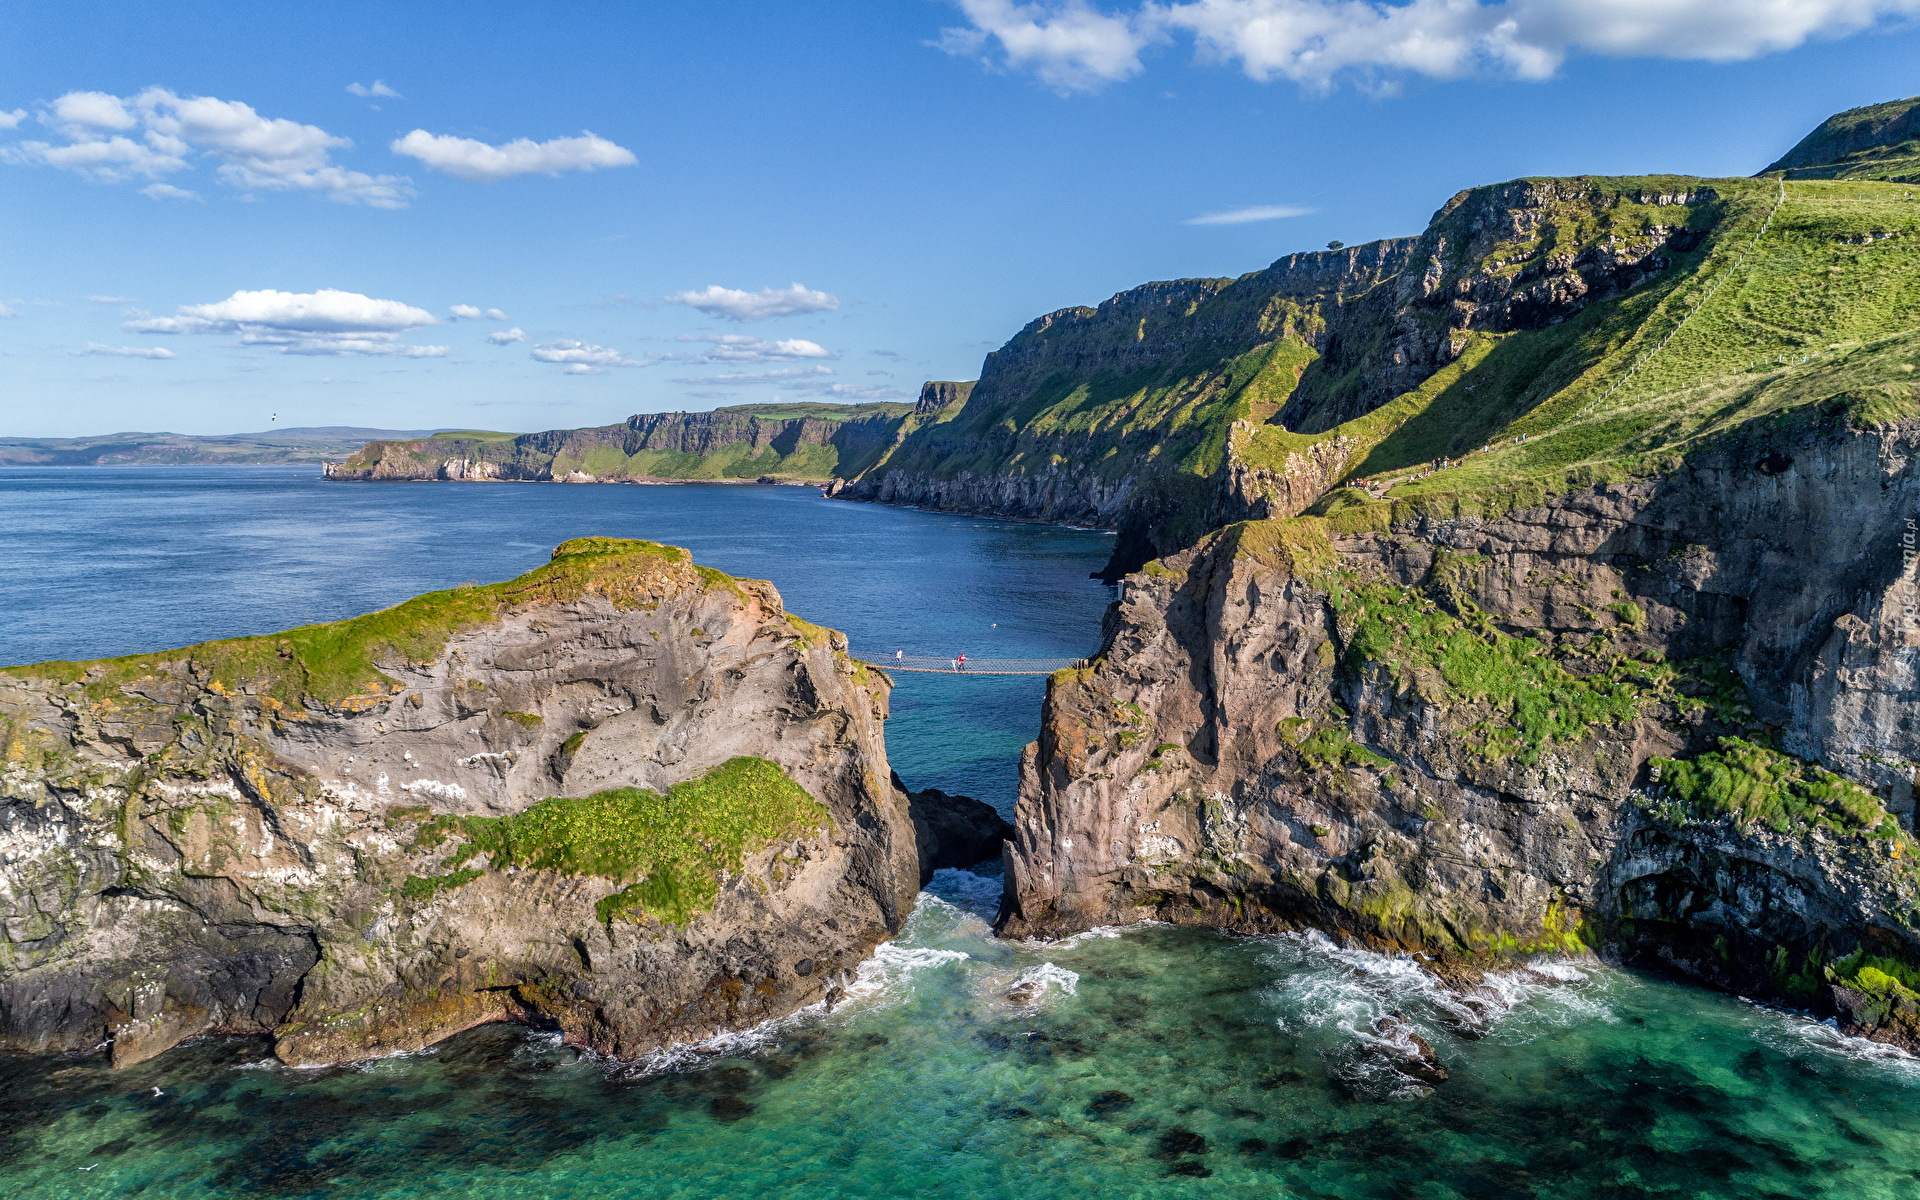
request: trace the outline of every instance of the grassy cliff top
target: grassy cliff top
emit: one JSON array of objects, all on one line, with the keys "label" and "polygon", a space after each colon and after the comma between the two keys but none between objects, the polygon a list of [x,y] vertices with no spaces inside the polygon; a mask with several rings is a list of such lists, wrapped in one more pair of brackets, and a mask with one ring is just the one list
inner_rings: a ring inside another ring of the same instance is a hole
[{"label": "grassy cliff top", "polygon": [[652,606],[677,593],[721,587],[739,591],[731,576],[694,565],[686,549],[631,539],[579,538],[560,544],[548,563],[510,581],[426,593],[381,611],[334,622],[303,626],[276,634],[218,640],[180,649],[83,662],[55,661],[0,669],[11,677],[82,685],[98,701],[165,688],[183,672],[194,682],[220,693],[249,692],[293,709],[310,702],[336,704],[354,697],[398,691],[400,684],[381,669],[382,664],[433,661],[457,632],[489,625],[511,610],[565,603],[594,594],[625,610]]},{"label": "grassy cliff top", "polygon": [[1787,178],[1832,178],[1883,179],[1910,182],[1920,181],[1920,96],[1848,110],[1830,117],[1781,158],[1766,168],[1761,174],[1783,173]]},{"label": "grassy cliff top", "polygon": [[[1842,411],[1858,425],[1888,424],[1920,415],[1920,191],[1895,184],[1858,181],[1766,181],[1767,203],[1748,203],[1661,277],[1548,328],[1502,333],[1469,331],[1455,360],[1414,389],[1371,413],[1318,434],[1301,434],[1270,423],[1240,435],[1235,452],[1248,465],[1285,472],[1296,457],[1320,444],[1345,440],[1347,481],[1391,485],[1391,501],[1439,500],[1481,510],[1588,480],[1669,471],[1683,454],[1756,421]],[[1321,506],[1359,503],[1362,494],[1344,491]]]},{"label": "grassy cliff top", "polygon": [[[714,413],[756,418],[762,420],[782,420],[805,419],[835,422],[883,417],[900,417],[912,412],[915,406],[912,402],[876,402],[849,404],[826,402],[795,402],[791,403],[734,405],[713,409]],[[701,415],[696,413],[672,415]]]}]

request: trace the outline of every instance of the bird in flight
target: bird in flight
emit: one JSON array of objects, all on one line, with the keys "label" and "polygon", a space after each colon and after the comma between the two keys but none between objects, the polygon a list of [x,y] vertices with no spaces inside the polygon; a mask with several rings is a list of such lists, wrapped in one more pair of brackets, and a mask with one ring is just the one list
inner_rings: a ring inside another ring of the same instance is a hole
[{"label": "bird in flight", "polygon": [[159,1087],[155,1086],[152,1091],[156,1097],[166,1095]]},{"label": "bird in flight", "polygon": [[97,1163],[90,1166],[77,1168],[78,1169],[84,1171],[92,1171],[98,1164]]}]

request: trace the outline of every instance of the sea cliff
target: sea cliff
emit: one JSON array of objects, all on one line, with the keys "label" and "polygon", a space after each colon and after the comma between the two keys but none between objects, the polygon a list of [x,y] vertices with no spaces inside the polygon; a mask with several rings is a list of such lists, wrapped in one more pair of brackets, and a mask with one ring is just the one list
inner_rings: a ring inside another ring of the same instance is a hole
[{"label": "sea cliff", "polygon": [[817,404],[739,406],[702,413],[637,414],[620,425],[529,434],[444,433],[412,441],[372,441],[344,461],[323,464],[325,478],[343,481],[509,481],[590,482],[752,480],[824,482],[859,474],[890,446],[916,407],[908,404]]},{"label": "sea cliff", "polygon": [[1871,424],[1831,410],[1722,437],[1667,473],[1575,488],[1505,508],[1381,501],[1329,506],[1325,515],[1237,523],[1127,579],[1095,665],[1051,679],[1040,739],[1026,751],[1001,932],[1052,936],[1149,917],[1259,931],[1305,924],[1341,930],[1369,945],[1428,955],[1465,987],[1485,968],[1542,952],[1591,952],[1660,962],[1707,982],[1840,1016],[1849,1030],[1920,1050],[1920,847],[1911,836],[1920,756],[1911,542],[1920,499],[1920,423]]}]

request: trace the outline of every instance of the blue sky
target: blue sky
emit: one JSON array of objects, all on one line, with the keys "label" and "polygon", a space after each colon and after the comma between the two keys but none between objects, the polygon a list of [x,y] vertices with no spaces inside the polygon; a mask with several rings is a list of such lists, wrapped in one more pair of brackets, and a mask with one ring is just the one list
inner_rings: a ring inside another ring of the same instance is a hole
[{"label": "blue sky", "polygon": [[[1538,173],[1755,172],[1832,111],[1920,92],[1920,0],[1411,0],[1194,0],[1027,4],[996,0],[789,4],[8,4],[0,17],[0,365],[0,434],[58,436],[136,429],[210,433],[322,424],[529,430],[615,422],[633,413],[771,400],[909,397],[925,378],[974,378],[982,357],[1036,315],[1155,279],[1246,273],[1292,250],[1417,232],[1449,194],[1472,185]],[[1266,219],[1193,223],[1253,208]]]}]

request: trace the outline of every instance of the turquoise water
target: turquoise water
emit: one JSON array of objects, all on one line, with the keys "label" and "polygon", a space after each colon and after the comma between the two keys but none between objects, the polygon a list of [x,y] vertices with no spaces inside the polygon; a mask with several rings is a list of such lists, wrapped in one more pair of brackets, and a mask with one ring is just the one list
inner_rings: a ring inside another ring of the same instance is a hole
[{"label": "turquoise water", "polygon": [[[1315,933],[1249,939],[1154,925],[1048,943],[997,942],[988,931],[998,880],[943,870],[899,937],[862,968],[845,1005],[636,1064],[596,1059],[521,1027],[482,1027],[424,1053],[341,1069],[285,1070],[260,1039],[204,1039],[119,1073],[97,1056],[0,1057],[0,1195],[31,1197],[1134,1197],[1912,1197],[1920,1194],[1920,1063],[1805,1020],[1637,971],[1549,961],[1503,975],[1467,1001],[1440,992],[1411,962],[1341,949]],[[297,469],[63,471],[0,474],[0,661],[110,653],[347,615],[432,587],[524,571],[564,537],[602,532],[675,541],[722,569],[774,579],[797,612],[852,633],[856,649],[1085,654],[1109,592],[1086,578],[1107,550],[1100,535],[822,501],[798,488],[326,487]],[[905,777],[1011,804],[1016,752],[1037,724],[1040,680],[902,676],[887,739]],[[1429,1042],[1451,1077],[1430,1086],[1399,1069],[1412,1032]]]},{"label": "turquoise water", "polygon": [[[632,1065],[591,1058],[547,1035],[499,1025],[469,1032],[427,1053],[345,1069],[297,1071],[274,1066],[263,1041],[205,1040],[133,1069],[0,1060],[0,1157],[9,1194],[61,1196],[621,1197],[1477,1197],[1646,1196],[1911,1197],[1920,1193],[1920,1097],[1913,1061],[1847,1043],[1822,1026],[1643,975],[1591,965],[1504,976],[1482,1037],[1452,1034],[1460,1015],[1409,963],[1339,949],[1315,934],[1239,940],[1170,926],[1104,932],[1052,944],[996,943],[985,924],[995,885],[962,872],[943,872],[899,939],[863,968],[850,1002],[741,1037]],[[1398,1010],[1434,1045],[1452,1078],[1426,1088],[1367,1052],[1376,1019]]]}]

